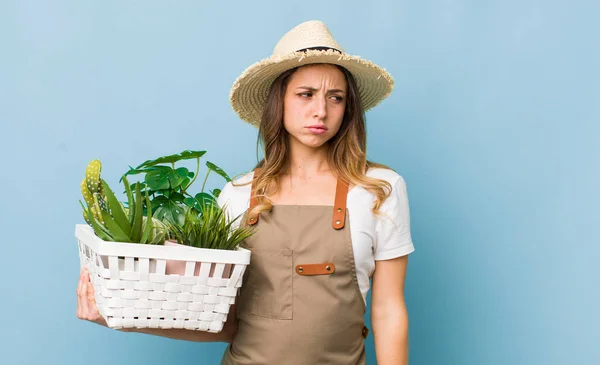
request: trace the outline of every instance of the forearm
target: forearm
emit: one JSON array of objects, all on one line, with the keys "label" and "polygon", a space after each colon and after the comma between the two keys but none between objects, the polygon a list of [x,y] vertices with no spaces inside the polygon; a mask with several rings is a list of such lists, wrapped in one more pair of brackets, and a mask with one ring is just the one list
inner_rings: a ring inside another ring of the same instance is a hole
[{"label": "forearm", "polygon": [[[228,343],[232,341],[234,335],[237,327],[228,321],[221,332],[217,333],[213,333],[201,331],[182,329],[169,329],[147,328],[122,328],[117,330],[124,332],[129,332],[140,333],[163,337],[179,340],[198,342],[224,342]],[[106,327],[108,326],[104,318],[100,317],[96,322],[96,323]]]},{"label": "forearm", "polygon": [[381,311],[372,315],[372,323],[375,346],[377,362],[380,365],[408,365],[409,342],[408,331],[408,316],[405,306],[401,307],[403,308],[385,311]]},{"label": "forearm", "polygon": [[224,332],[217,333],[213,333],[202,331],[179,329],[165,329],[143,328],[128,328],[126,329],[120,329],[120,331],[127,332],[133,332],[146,334],[180,340],[198,342],[231,342],[231,335]]}]

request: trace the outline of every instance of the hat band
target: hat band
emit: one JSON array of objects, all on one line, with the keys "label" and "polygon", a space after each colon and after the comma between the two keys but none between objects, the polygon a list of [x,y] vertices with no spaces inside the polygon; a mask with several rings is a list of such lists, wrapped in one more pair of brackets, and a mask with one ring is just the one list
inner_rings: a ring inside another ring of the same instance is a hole
[{"label": "hat band", "polygon": [[317,47],[311,47],[298,50],[295,52],[304,52],[310,50],[314,50],[323,51],[332,50],[337,52],[341,54],[342,53],[340,50],[330,47],[319,46]]}]

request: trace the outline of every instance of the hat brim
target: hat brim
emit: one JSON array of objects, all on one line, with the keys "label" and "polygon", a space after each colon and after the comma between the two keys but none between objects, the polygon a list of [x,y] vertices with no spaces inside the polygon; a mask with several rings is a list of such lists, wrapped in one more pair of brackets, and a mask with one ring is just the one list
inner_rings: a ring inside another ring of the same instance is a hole
[{"label": "hat brim", "polygon": [[344,54],[331,50],[310,50],[292,53],[284,57],[271,57],[258,62],[248,67],[237,79],[234,83],[229,96],[232,107],[241,119],[258,128],[266,104],[269,90],[275,79],[282,73],[290,69],[307,64],[324,63],[340,65],[348,70],[353,76],[356,82],[363,108],[366,111],[377,105],[390,94],[394,86],[394,78],[384,69],[371,62],[360,57]]}]

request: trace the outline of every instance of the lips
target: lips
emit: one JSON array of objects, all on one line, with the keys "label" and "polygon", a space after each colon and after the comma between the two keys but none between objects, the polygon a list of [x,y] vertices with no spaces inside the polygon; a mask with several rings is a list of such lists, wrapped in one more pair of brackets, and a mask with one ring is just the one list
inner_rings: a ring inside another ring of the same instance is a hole
[{"label": "lips", "polygon": [[317,126],[309,126],[305,128],[311,133],[315,135],[319,135],[325,133],[327,129],[326,127],[319,125]]},{"label": "lips", "polygon": [[315,130],[320,129],[324,131],[328,129],[323,125],[313,125],[311,126],[307,126],[306,128],[313,130]]}]

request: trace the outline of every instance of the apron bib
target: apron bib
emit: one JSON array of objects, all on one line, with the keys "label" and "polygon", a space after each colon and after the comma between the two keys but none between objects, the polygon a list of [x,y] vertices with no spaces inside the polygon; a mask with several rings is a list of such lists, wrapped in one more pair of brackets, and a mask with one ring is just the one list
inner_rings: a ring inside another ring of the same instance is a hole
[{"label": "apron bib", "polygon": [[258,216],[248,214],[257,203],[252,195],[250,202],[250,207],[242,218],[242,225],[256,225],[256,233],[244,242],[244,247],[253,251],[236,304],[239,331],[225,352],[221,365],[284,364],[288,365],[303,364],[362,365],[366,364],[364,342],[368,331],[364,325],[365,304],[357,282],[346,202],[348,184],[338,181],[334,206],[306,205],[274,205],[270,212],[263,212]]}]

